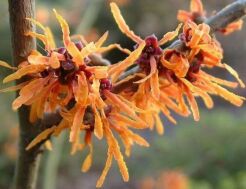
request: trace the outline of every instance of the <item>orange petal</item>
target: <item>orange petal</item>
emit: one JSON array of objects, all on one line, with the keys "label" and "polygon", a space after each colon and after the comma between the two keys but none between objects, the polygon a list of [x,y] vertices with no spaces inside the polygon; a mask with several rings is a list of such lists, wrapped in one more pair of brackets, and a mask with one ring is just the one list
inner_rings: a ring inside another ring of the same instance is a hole
[{"label": "orange petal", "polygon": [[151,56],[150,61],[150,67],[151,69],[149,75],[148,75],[144,78],[138,81],[134,82],[135,83],[142,83],[146,81],[147,80],[152,77],[152,76],[157,70],[156,60],[155,60],[154,56]]},{"label": "orange petal", "polygon": [[106,163],[102,173],[97,182],[96,186],[97,188],[101,188],[103,184],[109,170],[112,164],[113,155],[111,150],[108,150],[108,153]]},{"label": "orange petal", "polygon": [[245,84],[243,82],[239,77],[238,73],[230,66],[224,63],[224,64],[221,65],[224,67],[230,74],[231,72],[231,75],[235,77],[242,88],[245,88]]},{"label": "orange petal", "polygon": [[159,42],[159,45],[162,45],[168,42],[169,41],[173,40],[176,36],[177,37],[182,26],[182,24],[179,24],[177,28],[176,27],[175,31],[169,32],[165,34]]},{"label": "orange petal", "polygon": [[111,44],[111,45],[104,47],[99,48],[97,51],[97,53],[104,53],[116,48],[117,49],[123,52],[124,52],[124,53],[129,55],[131,52],[131,51],[125,48],[123,48],[119,45],[121,44]]},{"label": "orange petal", "polygon": [[55,9],[53,9],[54,12],[56,17],[59,22],[62,29],[63,35],[63,41],[66,48],[71,42],[70,35],[69,37],[70,33],[69,27],[65,19],[60,15],[59,15]]},{"label": "orange petal", "polygon": [[202,71],[200,71],[200,74],[195,74],[195,76],[202,79],[206,81],[209,80],[221,85],[226,86],[232,88],[236,88],[238,85],[238,83],[225,80],[215,77],[206,73]]},{"label": "orange petal", "polygon": [[142,52],[142,51],[145,46],[145,42],[142,42],[138,47],[138,48],[131,53],[127,58],[120,62],[111,66],[109,69],[109,72],[108,72],[111,77],[113,82],[117,80],[117,79],[120,75],[123,72],[130,66],[134,64],[135,64],[135,62],[139,57]]},{"label": "orange petal", "polygon": [[76,102],[77,102],[81,105],[84,106],[86,103],[88,98],[89,90],[87,81],[86,77],[82,71],[80,75],[77,75],[78,80],[78,84],[77,85],[73,85],[73,90],[75,94],[75,98]]},{"label": "orange petal", "polygon": [[38,73],[42,71],[46,68],[44,65],[28,65],[28,66],[21,68],[14,73],[10,75],[5,78],[4,77],[3,83],[5,83],[15,80],[19,79],[24,76],[28,74]]},{"label": "orange petal", "polygon": [[156,129],[158,134],[161,135],[165,134],[164,133],[164,127],[158,114],[156,114],[154,115],[155,119]]},{"label": "orange petal", "polygon": [[150,79],[151,92],[154,98],[156,98],[158,100],[160,96],[160,90],[159,81],[158,74],[158,70],[157,70]]},{"label": "orange petal", "polygon": [[103,35],[103,36],[99,38],[99,39],[95,44],[96,47],[99,48],[102,46],[107,39],[108,37],[108,31],[106,31]]},{"label": "orange petal", "polygon": [[213,101],[209,95],[201,89],[193,85],[188,80],[181,78],[181,80],[192,92],[196,93],[201,96],[204,102],[207,107],[208,108],[212,108],[214,104],[213,105]]},{"label": "orange petal", "polygon": [[49,65],[50,63],[51,68],[56,69],[60,67],[60,62],[57,56],[58,53],[54,52],[53,51],[49,60]]},{"label": "orange petal", "polygon": [[73,59],[73,60],[77,66],[85,64],[84,63],[84,58],[82,54],[73,42],[69,42],[66,46],[66,47],[68,51],[70,55],[71,53],[71,55]]},{"label": "orange petal", "polygon": [[0,93],[9,92],[15,91],[21,89],[22,88],[29,83],[29,81],[25,81],[27,82],[24,82],[20,84],[6,88],[2,89],[0,89]]},{"label": "orange petal", "polygon": [[84,58],[93,53],[96,52],[97,49],[94,43],[92,42],[91,42],[88,44],[83,48],[82,47],[81,54],[83,58]]},{"label": "orange petal", "polygon": [[220,86],[215,83],[211,84],[213,85],[214,89],[217,93],[219,95],[225,99],[226,100],[238,107],[242,106],[243,102],[245,99],[245,98],[234,94],[230,92],[224,88]]},{"label": "orange petal", "polygon": [[197,13],[204,14],[203,4],[202,4],[201,0],[191,0],[190,6],[190,10],[193,12]]},{"label": "orange petal", "polygon": [[36,32],[29,31],[24,34],[27,36],[31,36],[31,37],[39,39],[41,42],[42,40],[42,42],[46,47],[48,45],[47,38],[45,35],[36,33]]},{"label": "orange petal", "polygon": [[192,19],[193,15],[192,17],[192,13],[182,10],[179,10],[177,15],[177,19],[181,22],[185,22]]},{"label": "orange petal", "polygon": [[90,151],[86,158],[85,159],[82,165],[81,170],[83,172],[87,172],[90,168],[92,164],[93,150],[92,144],[90,142],[89,147]]},{"label": "orange petal", "polygon": [[96,79],[99,79],[108,78],[108,67],[106,66],[90,66],[85,69],[93,73]]},{"label": "orange petal", "polygon": [[95,127],[94,132],[95,136],[99,139],[102,139],[103,135],[103,124],[99,113],[94,103],[92,103],[92,108],[94,113],[95,119],[95,124],[94,129]]},{"label": "orange petal", "polygon": [[229,25],[226,26],[226,28],[222,29],[222,33],[225,35],[228,35],[235,31],[243,29],[242,28],[243,24],[243,20],[241,19],[237,21],[229,24]]},{"label": "orange petal", "polygon": [[72,142],[76,142],[76,139],[79,133],[80,125],[82,125],[84,115],[85,111],[85,108],[83,107],[78,107],[78,108],[74,116],[74,118],[73,123],[71,128],[69,141]]},{"label": "orange petal", "polygon": [[25,150],[29,150],[35,146],[39,143],[48,138],[54,131],[56,127],[57,126],[53,126],[53,127],[47,129],[42,132],[31,141],[25,149]]},{"label": "orange petal", "polygon": [[195,121],[199,121],[200,117],[199,113],[199,109],[196,101],[194,96],[192,94],[188,88],[185,89],[185,90],[187,97],[189,103],[192,111],[193,112],[193,116]]},{"label": "orange petal", "polygon": [[132,39],[134,41],[139,44],[140,43],[143,41],[139,36],[135,35],[133,31],[130,30],[124,19],[121,14],[120,10],[116,4],[117,3],[112,2],[111,4],[110,2],[111,11],[117,24],[118,24],[119,29],[128,37]]},{"label": "orange petal", "polygon": [[17,70],[17,68],[15,67],[13,67],[6,63],[7,62],[0,61],[0,66],[5,67],[10,69]]}]

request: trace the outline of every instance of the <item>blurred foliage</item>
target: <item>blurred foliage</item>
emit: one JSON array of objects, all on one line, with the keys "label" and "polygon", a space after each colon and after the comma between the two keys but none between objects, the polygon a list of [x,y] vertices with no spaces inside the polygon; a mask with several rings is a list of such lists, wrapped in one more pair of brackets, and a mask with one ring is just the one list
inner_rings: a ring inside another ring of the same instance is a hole
[{"label": "blurred foliage", "polygon": [[[139,155],[135,155],[136,159],[130,161],[131,165],[131,170],[135,175],[155,174],[159,171],[165,169],[175,169],[177,168],[182,170],[197,182],[202,182],[207,187],[210,185],[216,188],[224,186],[223,187],[234,184],[237,189],[241,183],[243,186],[244,174],[240,172],[246,169],[246,146],[243,144],[246,137],[246,128],[245,126],[246,120],[243,116],[245,112],[238,112],[235,118],[235,111],[233,114],[222,110],[221,111],[207,112],[203,112],[201,121],[194,126],[194,123],[186,120],[179,124],[178,128],[174,128],[174,132],[164,137],[154,137],[153,141],[151,141],[151,146],[148,150],[138,151]],[[144,162],[144,166],[142,166],[137,162]],[[237,181],[239,178],[240,182]]]}]

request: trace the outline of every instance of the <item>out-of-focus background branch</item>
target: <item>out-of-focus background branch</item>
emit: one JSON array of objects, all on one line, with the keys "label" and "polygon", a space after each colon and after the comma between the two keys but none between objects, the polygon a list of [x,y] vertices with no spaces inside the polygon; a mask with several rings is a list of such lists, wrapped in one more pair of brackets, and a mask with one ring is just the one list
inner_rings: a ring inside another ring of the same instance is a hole
[{"label": "out-of-focus background branch", "polygon": [[[242,189],[246,188],[245,182],[246,178],[246,148],[243,144],[246,137],[245,118],[246,108],[237,109],[224,101],[216,98],[216,107],[211,111],[202,108],[201,122],[195,124],[192,119],[178,118],[178,126],[174,127],[164,118],[166,129],[166,136],[158,136],[155,132],[142,134],[150,141],[151,147],[147,149],[135,147],[131,158],[127,159],[129,166],[131,178],[129,183],[123,183],[117,170],[113,168],[108,176],[104,188],[140,188],[151,189],[158,186],[165,185],[159,180],[165,180],[161,175],[169,170],[179,171],[186,175],[186,180],[190,181],[192,189],[234,189]],[[91,5],[91,0],[73,0],[69,1],[57,0],[43,0],[36,3],[37,10],[36,16],[39,21],[52,27],[59,45],[61,45],[61,34],[59,26],[52,12],[54,6],[68,21],[71,27],[72,33],[83,30],[87,40],[93,40],[109,29],[110,37],[108,43],[117,42],[130,49],[134,48],[133,43],[120,33],[111,15],[108,4],[109,0],[94,2],[100,4],[99,12],[91,25],[91,29],[77,29],[87,24],[80,22],[86,17],[85,13]],[[176,14],[178,9],[189,9],[189,0],[157,0],[153,1],[145,0],[138,1],[124,0],[116,0],[121,7],[123,14],[131,28],[142,37],[154,33],[159,37],[177,27]],[[60,141],[55,142],[54,149],[58,145],[62,150],[60,158],[47,156],[42,162],[41,173],[47,177],[47,161],[58,161],[57,167],[58,171],[56,186],[49,186],[49,182],[45,177],[39,180],[38,189],[50,187],[65,189],[71,188],[80,189],[82,184],[85,189],[94,188],[97,179],[104,164],[106,152],[104,144],[96,144],[94,164],[90,173],[82,174],[79,168],[86,153],[78,154],[73,157],[69,156],[69,145]],[[14,162],[16,158],[17,122],[16,116],[10,105],[15,94],[0,95],[0,111],[1,115],[0,136],[0,188],[8,188],[12,179],[14,168]],[[233,66],[239,73],[244,81],[246,81],[246,66],[245,62],[246,56],[246,26],[243,30],[226,37],[217,35],[225,50],[225,62]],[[0,6],[0,58],[10,63],[10,43],[7,1],[1,1]],[[214,10],[219,10],[233,0],[218,1],[208,0],[204,2],[208,14],[214,14]],[[115,50],[105,56],[116,62],[123,59],[124,55]],[[228,79],[232,79],[228,73],[218,69],[216,75]],[[7,70],[1,69],[0,74],[1,79],[8,74]],[[176,175],[176,183],[186,182],[181,179]],[[246,92],[239,89],[237,92],[246,97]],[[49,176],[49,180],[56,179]],[[48,181],[45,186],[43,180]],[[66,135],[64,140],[68,140]],[[39,43],[40,50],[42,45]],[[0,88],[4,87],[1,83]]]}]

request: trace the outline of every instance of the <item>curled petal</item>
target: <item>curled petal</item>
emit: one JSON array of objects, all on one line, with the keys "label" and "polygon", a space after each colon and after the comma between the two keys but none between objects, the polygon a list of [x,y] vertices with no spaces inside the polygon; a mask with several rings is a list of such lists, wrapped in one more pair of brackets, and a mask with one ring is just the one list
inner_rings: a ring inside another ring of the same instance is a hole
[{"label": "curled petal", "polygon": [[120,62],[111,66],[109,69],[109,74],[111,77],[114,82],[124,70],[125,71],[129,66],[130,66],[134,64],[135,64],[135,62],[139,57],[142,52],[142,51],[145,46],[145,42],[143,41],[138,47],[138,48],[131,53],[127,58]]},{"label": "curled petal", "polygon": [[164,133],[164,127],[158,114],[156,114],[154,115],[155,119],[156,129],[159,135],[163,135]]},{"label": "curled petal", "polygon": [[191,12],[197,13],[204,14],[203,4],[202,4],[201,0],[191,0],[190,7]]},{"label": "curled petal", "polygon": [[224,88],[220,86],[215,83],[212,83],[212,85],[217,94],[224,98],[226,100],[238,107],[242,106],[243,102],[245,99],[245,98],[234,94],[230,92]]},{"label": "curled petal", "polygon": [[15,80],[19,79],[24,76],[28,74],[38,73],[44,70],[45,70],[46,66],[44,65],[29,65],[27,66],[22,68],[18,70],[14,73],[10,75],[5,78],[4,77],[3,83],[5,83]]},{"label": "curled petal", "polygon": [[95,44],[96,47],[99,48],[102,46],[107,39],[108,37],[108,31],[106,31],[103,35]]},{"label": "curled petal", "polygon": [[73,122],[71,129],[69,141],[75,143],[76,143],[76,139],[79,133],[80,126],[82,123],[85,111],[85,108],[81,107],[78,107],[78,109],[76,113],[75,114]]},{"label": "curled petal", "polygon": [[153,56],[151,56],[150,61],[150,67],[151,69],[149,75],[148,75],[144,78],[138,81],[134,82],[135,83],[143,83],[144,82],[153,76],[153,74],[157,71],[157,67],[155,57]]},{"label": "curled petal", "polygon": [[202,71],[200,71],[200,74],[193,74],[197,77],[205,81],[208,81],[209,80],[221,85],[226,86],[231,88],[235,88],[239,85],[238,84],[237,82],[233,82],[221,79],[213,76]]},{"label": "curled petal", "polygon": [[111,45],[104,47],[99,48],[97,51],[97,53],[104,53],[116,48],[117,49],[124,53],[129,55],[131,52],[131,51],[125,48],[123,48],[119,45],[121,44],[111,44]]},{"label": "curled petal", "polygon": [[179,10],[177,15],[177,19],[181,22],[185,22],[189,20],[192,20],[193,16],[192,13],[182,10]]},{"label": "curled petal", "polygon": [[86,70],[89,71],[94,74],[95,78],[98,79],[108,78],[108,67],[106,66],[90,66],[92,67],[87,67]]},{"label": "curled petal", "polygon": [[58,69],[60,66],[60,62],[57,56],[58,53],[54,52],[51,54],[51,58],[50,56],[49,62],[50,66],[54,69]]},{"label": "curled petal", "polygon": [[209,95],[201,89],[200,89],[197,87],[193,85],[188,80],[181,78],[181,80],[192,92],[196,93],[202,97],[204,101],[205,105],[206,103],[207,108],[212,108],[213,106],[213,101]]},{"label": "curled petal", "polygon": [[242,88],[245,88],[245,84],[243,82],[239,77],[238,73],[230,66],[226,64],[222,64],[223,67],[230,73],[231,73],[231,75],[235,77]]},{"label": "curled petal", "polygon": [[63,41],[65,46],[67,47],[71,42],[70,35],[69,37],[70,33],[69,27],[68,25],[64,18],[59,14],[57,12],[54,8],[53,10],[54,12],[56,17],[59,22],[62,29],[63,35]]},{"label": "curled petal", "polygon": [[165,34],[159,42],[159,45],[162,45],[168,42],[169,41],[173,40],[176,36],[177,37],[182,26],[182,24],[179,24],[175,31],[169,32]]},{"label": "curled petal", "polygon": [[85,159],[82,165],[81,170],[83,172],[87,172],[90,168],[92,164],[93,151],[93,147],[91,143],[91,142],[87,145],[89,145],[89,151],[90,149],[89,153]]},{"label": "curled petal", "polygon": [[227,27],[221,30],[221,31],[224,35],[228,35],[235,31],[243,29],[242,28],[243,24],[243,20],[241,19],[237,21],[229,24],[230,25],[225,26]]},{"label": "curled petal", "polygon": [[185,87],[185,91],[187,96],[188,101],[190,105],[193,115],[195,121],[199,121],[200,120],[199,109],[196,101],[195,98],[188,87]]},{"label": "curled petal", "polygon": [[0,61],[0,66],[8,68],[13,70],[17,70],[17,68],[15,67],[10,66],[9,64],[3,61]]},{"label": "curled petal", "polygon": [[129,29],[131,28],[129,28],[121,14],[120,10],[116,4],[117,3],[112,2],[111,4],[110,2],[111,11],[113,15],[115,20],[117,23],[119,28],[122,32],[123,33],[128,37],[130,38],[134,41],[139,44],[140,43],[143,41],[140,37],[135,34],[134,33],[134,32]]},{"label": "curled petal", "polygon": [[160,95],[160,90],[159,81],[158,74],[158,70],[157,70],[150,79],[151,92],[154,98],[159,99]]},{"label": "curled petal", "polygon": [[24,149],[29,150],[35,146],[39,143],[43,141],[49,137],[54,131],[56,127],[57,126],[53,126],[53,127],[47,129],[42,132],[32,140],[30,144],[28,144],[28,146]]},{"label": "curled petal", "polygon": [[96,52],[97,49],[94,43],[92,42],[91,42],[88,44],[83,48],[82,47],[81,54],[84,59],[86,57],[92,53]]},{"label": "curled petal", "polygon": [[112,164],[113,154],[111,149],[108,150],[107,159],[105,165],[105,166],[102,173],[97,182],[96,187],[98,188],[102,187],[103,184],[109,170]]},{"label": "curled petal", "polygon": [[73,58],[73,60],[77,66],[83,65],[84,63],[84,58],[82,54],[73,42],[69,42],[66,46],[66,47],[68,51],[71,55]]}]

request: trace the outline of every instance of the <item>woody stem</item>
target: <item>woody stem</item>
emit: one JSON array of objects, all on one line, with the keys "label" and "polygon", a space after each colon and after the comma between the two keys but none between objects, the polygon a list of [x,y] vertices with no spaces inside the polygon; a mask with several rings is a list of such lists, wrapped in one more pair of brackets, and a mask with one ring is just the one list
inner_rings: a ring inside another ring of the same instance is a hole
[{"label": "woody stem", "polygon": [[[30,142],[37,134],[40,130],[29,122],[29,108],[26,106],[24,106],[19,109],[18,113],[19,117],[19,126],[20,130],[19,141],[18,157],[16,165],[15,176],[14,189],[34,189],[36,186],[36,179],[37,177],[40,158],[40,146],[38,146],[29,151],[26,151],[25,148]],[[31,23],[26,20],[27,17],[34,17],[35,0],[8,0],[9,6],[10,25],[12,41],[12,48],[13,64],[16,66],[27,58],[28,54],[34,49],[36,48],[36,44],[35,39],[25,36],[24,33],[28,31],[34,31],[35,27]]]}]

